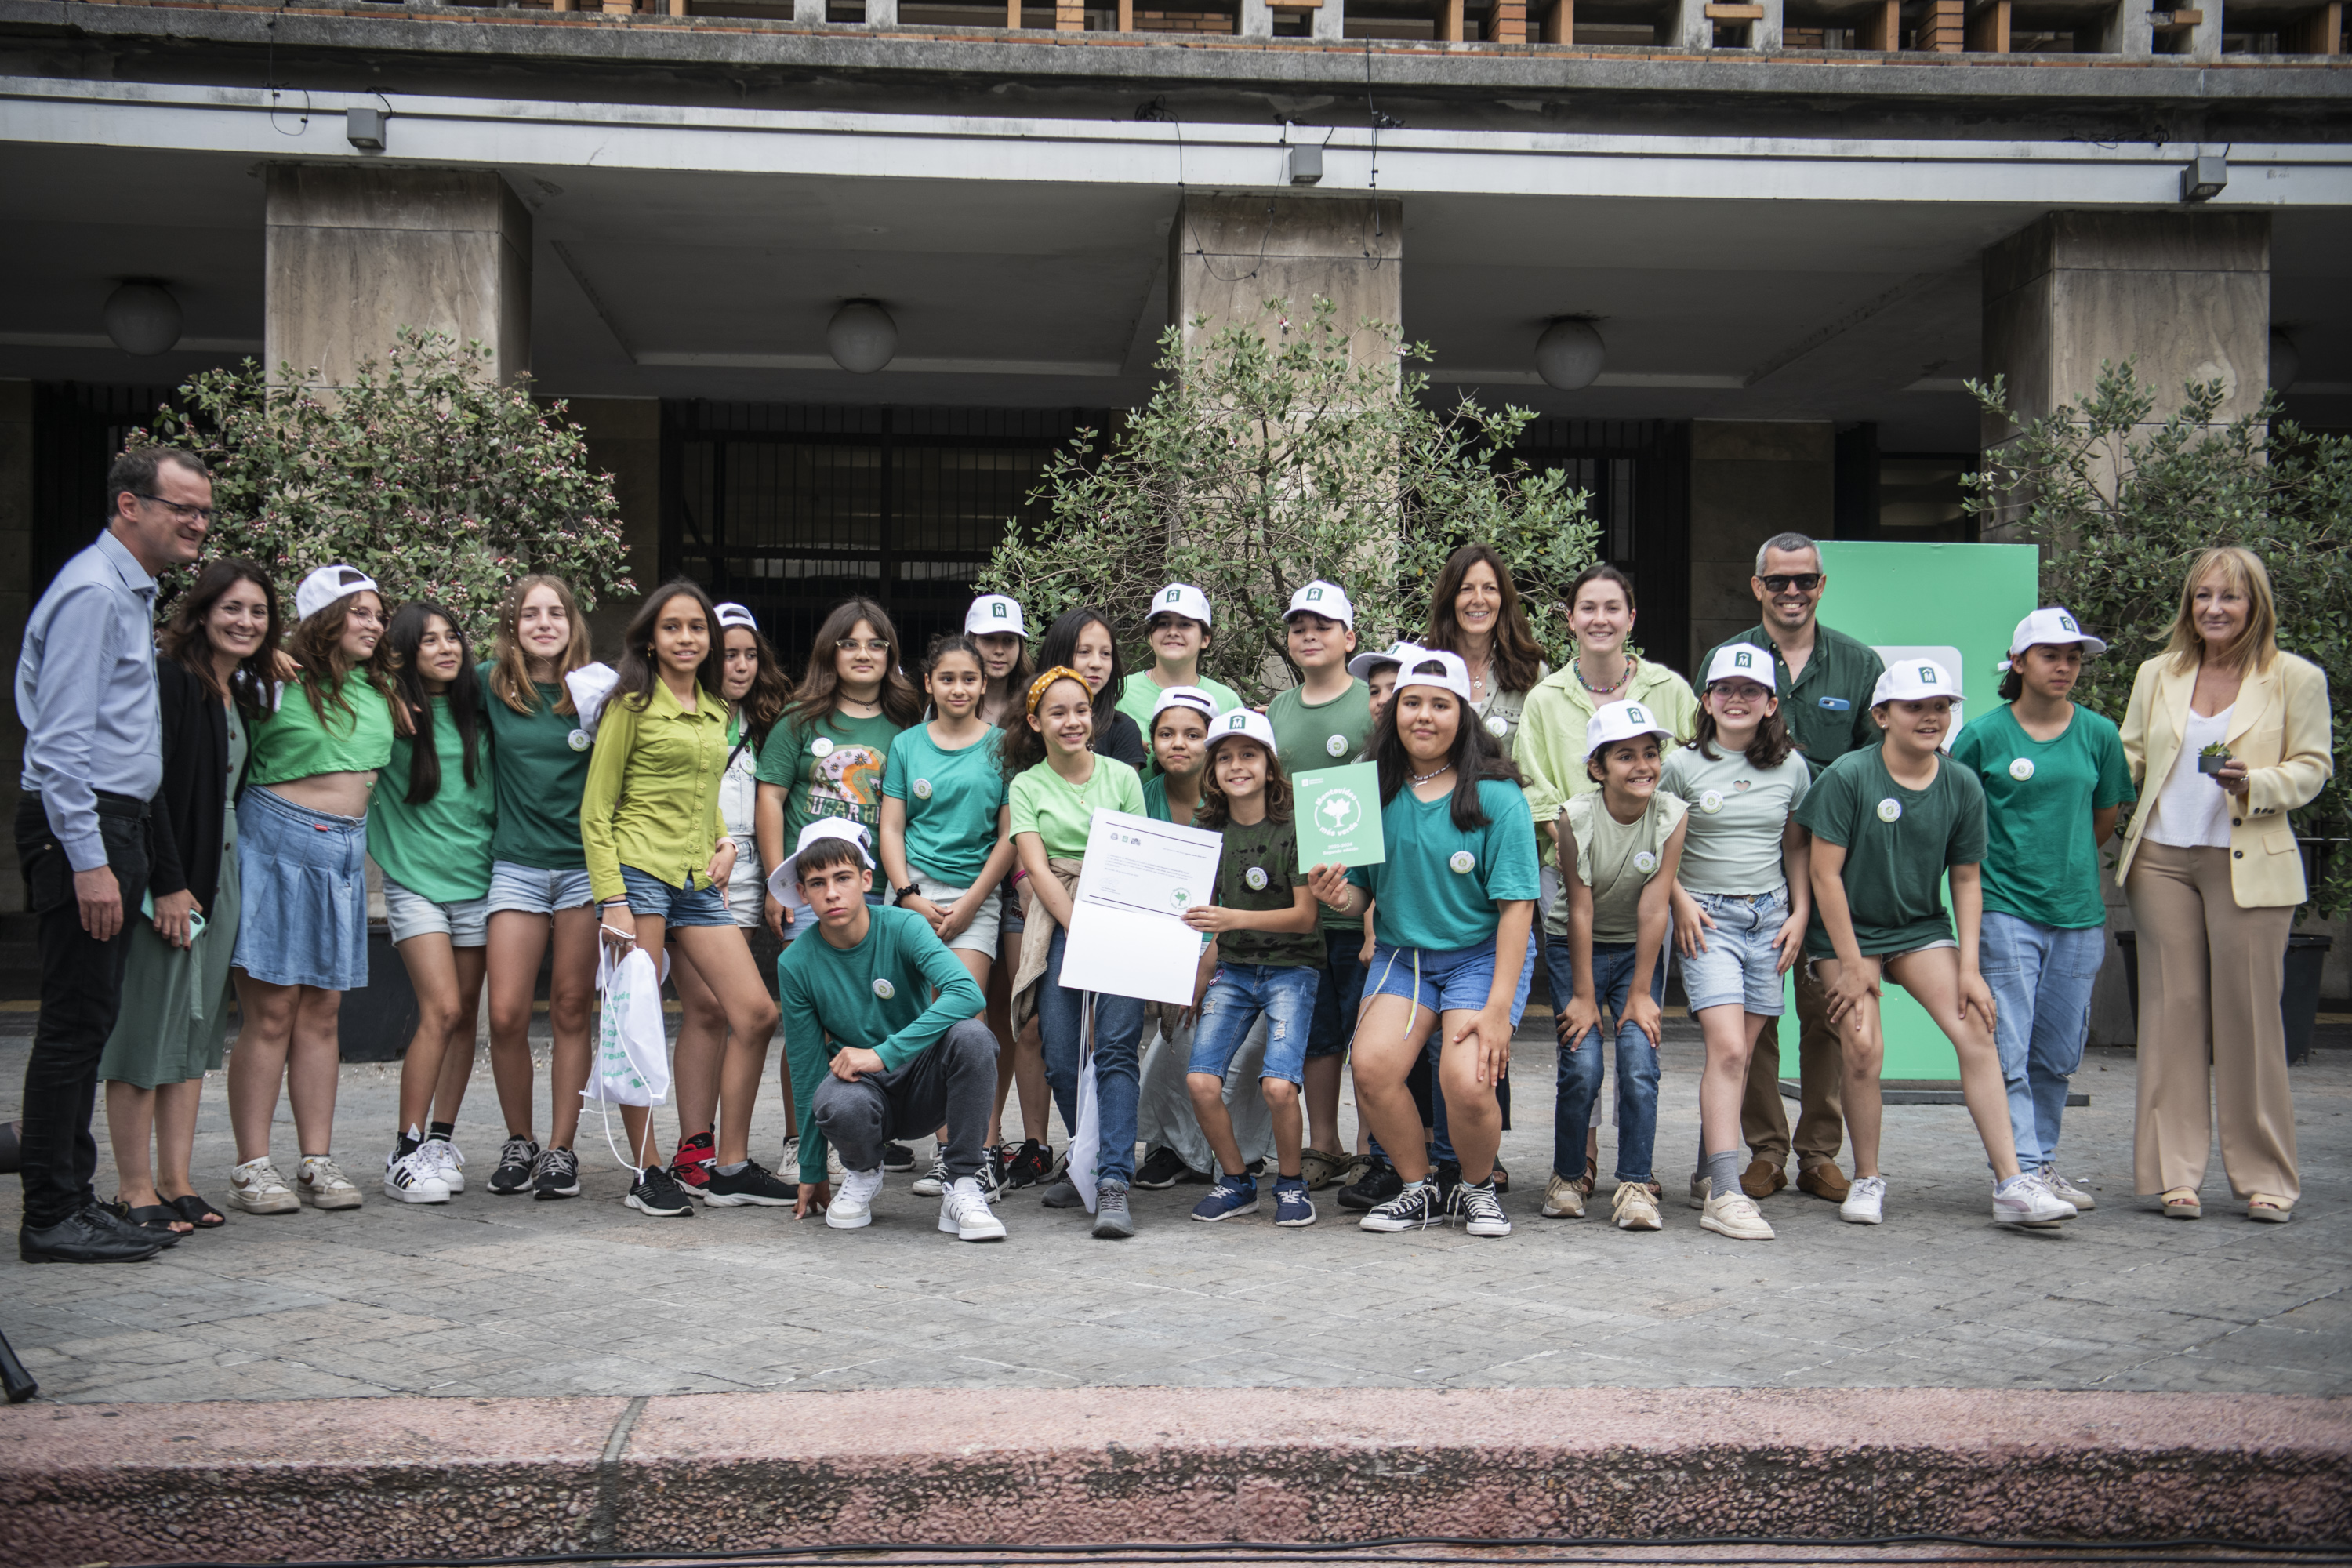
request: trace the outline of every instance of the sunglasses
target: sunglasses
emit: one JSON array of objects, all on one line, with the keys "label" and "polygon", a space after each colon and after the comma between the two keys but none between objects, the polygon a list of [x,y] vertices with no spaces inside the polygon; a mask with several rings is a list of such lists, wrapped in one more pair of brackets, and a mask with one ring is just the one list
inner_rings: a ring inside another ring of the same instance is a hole
[{"label": "sunglasses", "polygon": [[1816,573],[1764,575],[1761,580],[1770,593],[1785,592],[1792,588],[1801,593],[1811,593],[1822,582],[1822,574]]}]

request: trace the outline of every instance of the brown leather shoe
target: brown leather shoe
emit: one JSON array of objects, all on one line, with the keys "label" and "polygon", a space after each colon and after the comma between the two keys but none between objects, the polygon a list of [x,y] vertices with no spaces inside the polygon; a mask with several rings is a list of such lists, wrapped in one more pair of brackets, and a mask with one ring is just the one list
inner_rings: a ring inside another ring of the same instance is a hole
[{"label": "brown leather shoe", "polygon": [[1833,1161],[1824,1161],[1804,1167],[1797,1182],[1801,1190],[1833,1203],[1843,1203],[1850,1192],[1851,1184]]},{"label": "brown leather shoe", "polygon": [[1760,1200],[1787,1186],[1788,1181],[1784,1166],[1778,1162],[1759,1158],[1752,1161],[1740,1178],[1741,1188],[1751,1199]]}]

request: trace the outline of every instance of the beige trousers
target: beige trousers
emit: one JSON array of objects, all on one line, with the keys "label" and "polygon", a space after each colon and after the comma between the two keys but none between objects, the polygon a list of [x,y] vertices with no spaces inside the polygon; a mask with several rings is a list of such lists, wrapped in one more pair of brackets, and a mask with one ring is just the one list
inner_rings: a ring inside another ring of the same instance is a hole
[{"label": "beige trousers", "polygon": [[[1796,969],[1795,995],[1801,1086],[1800,1115],[1793,1142],[1801,1171],[1838,1158],[1843,1140],[1842,1100],[1843,1054],[1839,1035],[1827,1020],[1825,987],[1811,974],[1811,964],[1801,961]],[[1780,1088],[1781,1057],[1779,1029],[1790,1021],[1785,1016],[1768,1023],[1760,1031],[1752,1052],[1741,1110],[1742,1132],[1754,1158],[1784,1167],[1791,1149],[1791,1132]]]},{"label": "beige trousers", "polygon": [[2142,841],[2126,879],[2126,893],[2138,933],[2138,1025],[2135,1184],[2141,1196],[2202,1184],[2217,1112],[2222,1161],[2231,1190],[2242,1200],[2257,1192],[2292,1202],[2299,1196],[2294,1118],[2281,1008],[2284,953],[2294,915],[2293,906],[2240,909],[2232,897],[2229,848],[2183,848]]}]

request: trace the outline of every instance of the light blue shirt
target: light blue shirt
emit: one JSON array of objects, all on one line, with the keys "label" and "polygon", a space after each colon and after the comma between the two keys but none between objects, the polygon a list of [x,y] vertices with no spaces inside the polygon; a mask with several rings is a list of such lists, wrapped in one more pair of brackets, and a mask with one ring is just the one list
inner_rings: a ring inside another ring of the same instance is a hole
[{"label": "light blue shirt", "polygon": [[97,818],[96,797],[99,791],[148,801],[162,783],[163,764],[153,631],[157,583],[110,530],[68,562],[43,594],[27,622],[16,679],[16,707],[26,731],[20,786],[41,796],[47,822],[77,872],[108,864]]}]

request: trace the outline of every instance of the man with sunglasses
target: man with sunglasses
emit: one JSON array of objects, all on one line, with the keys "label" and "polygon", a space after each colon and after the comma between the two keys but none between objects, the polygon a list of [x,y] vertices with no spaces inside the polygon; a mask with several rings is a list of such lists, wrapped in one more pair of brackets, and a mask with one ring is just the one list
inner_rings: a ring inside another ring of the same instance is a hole
[{"label": "man with sunglasses", "polygon": [[[1772,649],[1781,717],[1815,777],[1841,756],[1879,741],[1869,703],[1885,666],[1873,647],[1818,622],[1818,608],[1828,584],[1815,541],[1799,532],[1781,532],[1766,541],[1757,553],[1750,588],[1762,609],[1762,622],[1717,646],[1745,643]],[[1742,1110],[1742,1131],[1753,1157],[1740,1182],[1749,1197],[1760,1200],[1787,1185],[1786,1163],[1792,1146],[1800,1163],[1799,1188],[1832,1202],[1843,1203],[1851,1185],[1836,1163],[1844,1138],[1841,1089],[1843,1067],[1839,1040],[1826,1016],[1826,994],[1802,963],[1794,972],[1800,1040],[1801,1110],[1793,1139],[1780,1091],[1778,1022],[1765,1026],[1751,1055]],[[1698,667],[1712,668],[1713,649]]]},{"label": "man with sunglasses", "polygon": [[158,574],[197,559],[213,518],[211,475],[199,458],[173,448],[147,447],[118,457],[108,474],[108,530],[65,565],[43,594],[26,624],[16,681],[16,708],[26,729],[16,845],[41,948],[41,1008],[22,1094],[20,1258],[28,1262],[137,1262],[172,1243],[119,1220],[95,1200],[96,1146],[90,1131],[99,1064],[120,1008],[130,921],[138,920],[151,869],[150,801],[163,781],[163,757],[153,630]]}]

